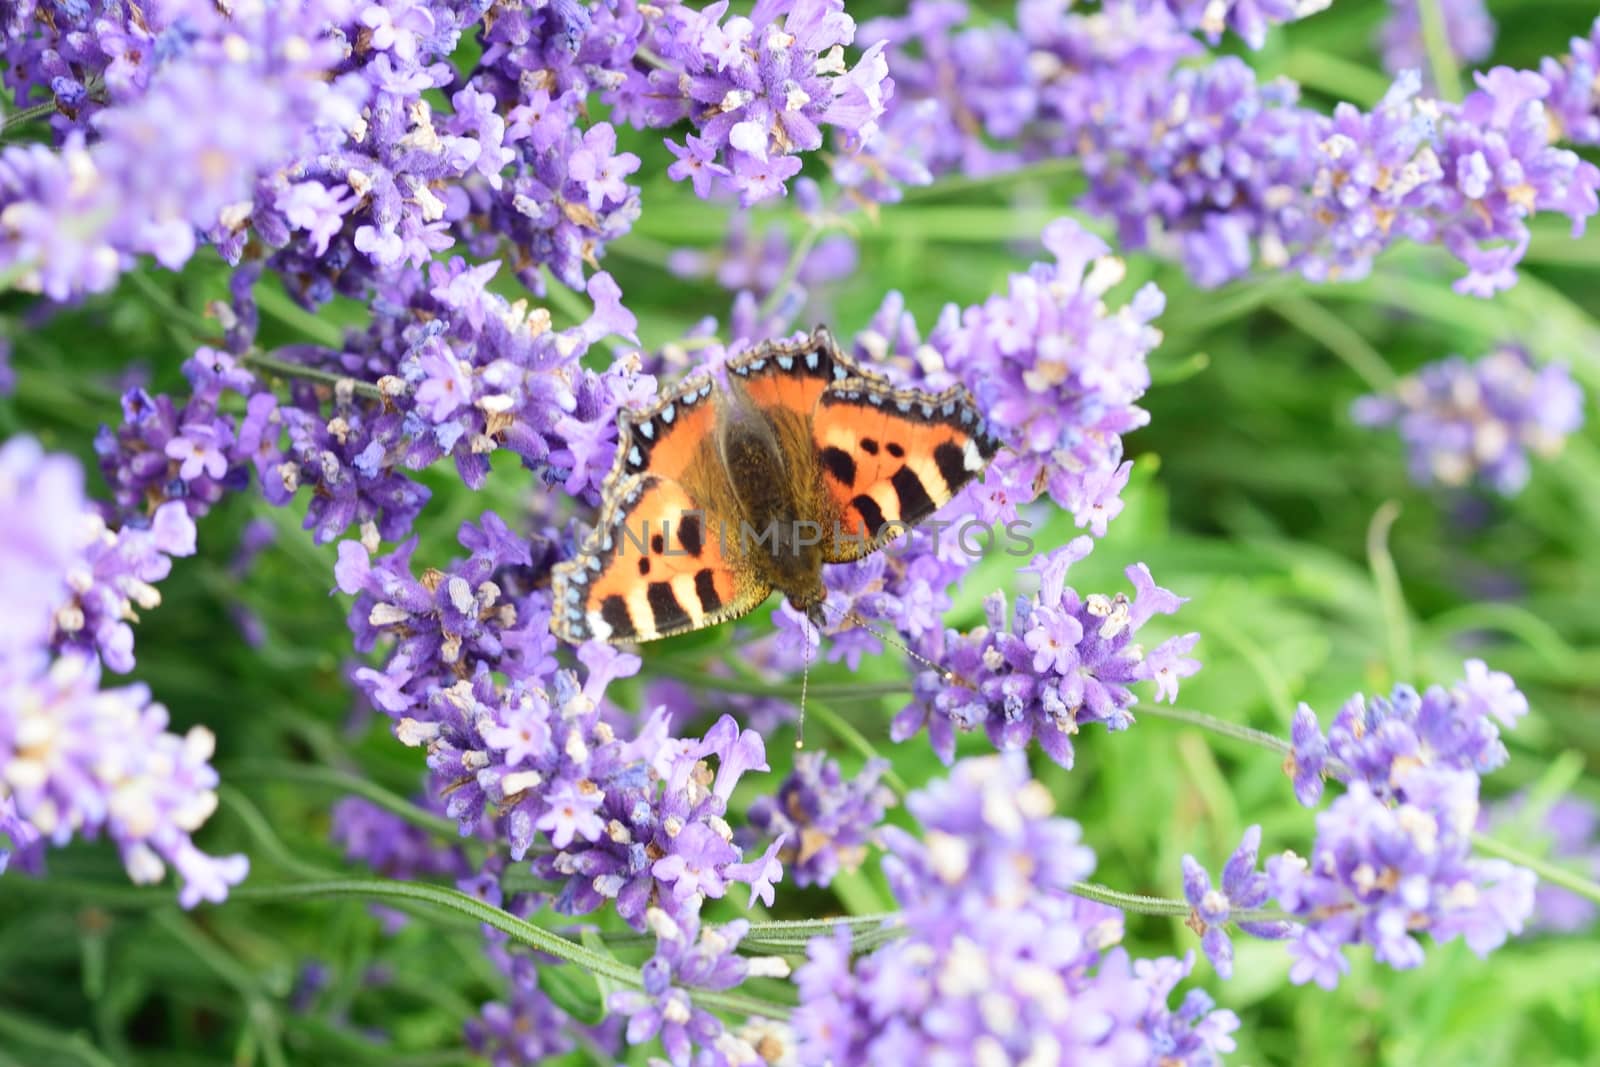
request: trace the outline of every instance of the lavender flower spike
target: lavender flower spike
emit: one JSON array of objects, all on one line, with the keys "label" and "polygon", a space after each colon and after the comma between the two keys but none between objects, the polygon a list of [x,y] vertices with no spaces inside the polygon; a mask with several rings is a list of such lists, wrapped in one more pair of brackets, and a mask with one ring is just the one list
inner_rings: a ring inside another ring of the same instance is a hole
[{"label": "lavender flower spike", "polygon": [[1506,496],[1518,494],[1530,478],[1533,458],[1554,456],[1583,423],[1584,395],[1565,367],[1557,362],[1537,367],[1525,348],[1507,344],[1472,363],[1455,356],[1426,366],[1400,381],[1392,394],[1362,396],[1351,409],[1355,422],[1368,427],[1396,427],[1408,451],[1411,477],[1418,484],[1457,488],[1475,482]]},{"label": "lavender flower spike", "polygon": [[[1270,885],[1266,876],[1256,870],[1262,828],[1257,824],[1246,829],[1240,845],[1226,863],[1220,885],[1214,886],[1204,868],[1191,856],[1185,855],[1182,860],[1184,893],[1192,908],[1186,924],[1202,937],[1202,948],[1222,979],[1232,977],[1233,951],[1225,929],[1235,910],[1261,908],[1270,898]],[[1242,928],[1258,937],[1273,939],[1289,937],[1291,929],[1286,923],[1240,923]]]}]

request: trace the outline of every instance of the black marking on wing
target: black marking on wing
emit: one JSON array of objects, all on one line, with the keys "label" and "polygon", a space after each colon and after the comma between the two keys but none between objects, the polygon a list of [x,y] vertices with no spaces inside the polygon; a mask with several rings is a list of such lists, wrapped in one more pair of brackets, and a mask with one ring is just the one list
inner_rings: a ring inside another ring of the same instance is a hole
[{"label": "black marking on wing", "polygon": [[920,478],[910,467],[902,467],[889,479],[900,500],[899,517],[902,522],[915,523],[936,510],[936,505]]},{"label": "black marking on wing", "polygon": [[879,534],[885,524],[885,517],[880,507],[872,497],[865,494],[860,494],[853,498],[851,503],[860,514],[869,537],[875,539]]},{"label": "black marking on wing", "polygon": [[683,517],[678,528],[678,540],[681,548],[691,556],[699,557],[704,547],[704,533],[702,521],[699,516],[690,514]]},{"label": "black marking on wing", "polygon": [[826,471],[845,486],[854,486],[857,471],[855,462],[848,453],[836,447],[828,446],[820,452],[820,460]]},{"label": "black marking on wing", "polygon": [[624,599],[619,595],[614,594],[606,597],[602,602],[600,611],[602,619],[611,629],[613,633],[632,633],[636,631]]},{"label": "black marking on wing", "polygon": [[648,585],[647,600],[652,612],[654,622],[653,629],[659,632],[682,625],[690,619],[690,615],[679,602],[669,582],[652,582]]},{"label": "black marking on wing", "polygon": [[933,458],[948,490],[953,493],[966,483],[975,473],[966,469],[964,449],[952,442],[943,442],[936,447]]},{"label": "black marking on wing", "polygon": [[695,579],[695,589],[701,603],[702,611],[709,616],[721,609],[722,603],[716,591],[713,572],[707,568],[697,572]]}]

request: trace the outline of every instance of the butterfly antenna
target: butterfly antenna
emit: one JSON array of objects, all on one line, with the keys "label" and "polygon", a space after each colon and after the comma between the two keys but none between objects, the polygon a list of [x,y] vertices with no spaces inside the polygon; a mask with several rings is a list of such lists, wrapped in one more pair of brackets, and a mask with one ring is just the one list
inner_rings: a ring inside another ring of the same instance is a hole
[{"label": "butterfly antenna", "polygon": [[[962,676],[932,661],[881,629],[871,624],[854,611],[844,611],[822,602],[824,607],[829,607],[843,619],[868,630],[886,643],[899,649],[911,658],[939,674],[942,681],[949,685],[959,685],[975,691],[977,687]],[[804,693],[804,679],[801,692]]]},{"label": "butterfly antenna", "polygon": [[[808,617],[805,622],[802,681],[800,697],[795,748],[799,750],[804,748],[804,726],[808,688],[810,656],[810,631],[811,623]],[[819,641],[821,636],[819,627]]]}]

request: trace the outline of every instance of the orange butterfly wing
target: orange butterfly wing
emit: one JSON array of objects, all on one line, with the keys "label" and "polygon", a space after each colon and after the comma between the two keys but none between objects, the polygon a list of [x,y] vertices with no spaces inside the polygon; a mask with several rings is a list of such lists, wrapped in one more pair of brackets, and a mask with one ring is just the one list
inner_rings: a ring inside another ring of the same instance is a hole
[{"label": "orange butterfly wing", "polygon": [[652,473],[627,476],[609,492],[600,520],[580,554],[557,566],[553,573],[552,631],[573,644],[593,638],[611,642],[652,640],[706,627],[746,614],[765,600],[772,590],[754,578],[738,557],[739,546],[737,523],[702,507],[680,482]]},{"label": "orange butterfly wing", "polygon": [[702,450],[712,447],[716,417],[712,379],[701,374],[684,381],[651,408],[638,412],[624,411],[619,419],[619,452],[607,484],[620,481],[627,476],[649,472],[676,481],[702,456]]},{"label": "orange butterfly wing", "polygon": [[828,331],[820,327],[801,341],[766,344],[729,364],[730,377],[781,430],[799,424],[811,454],[807,476],[819,482],[814,519],[823,524],[825,562],[846,562],[867,555],[936,511],[982,471],[999,447],[968,393],[958,386],[937,394],[916,390],[896,390],[886,379],[857,367],[839,350]]},{"label": "orange butterfly wing", "polygon": [[827,562],[845,562],[866,556],[934,513],[983,471],[1000,445],[990,433],[969,394],[958,385],[937,395],[917,390],[896,390],[880,379],[862,377],[830,384],[819,399],[811,422],[824,485],[834,513],[836,536],[824,546]]},{"label": "orange butterfly wing", "polygon": [[648,641],[712,625],[750,612],[771,592],[752,576],[740,553],[736,521],[705,506],[684,480],[703,486],[707,478],[726,480],[715,447],[716,410],[711,379],[703,375],[686,380],[649,409],[620,415],[618,455],[605,484],[605,499],[597,525],[577,556],[553,569],[552,631],[564,640]]}]

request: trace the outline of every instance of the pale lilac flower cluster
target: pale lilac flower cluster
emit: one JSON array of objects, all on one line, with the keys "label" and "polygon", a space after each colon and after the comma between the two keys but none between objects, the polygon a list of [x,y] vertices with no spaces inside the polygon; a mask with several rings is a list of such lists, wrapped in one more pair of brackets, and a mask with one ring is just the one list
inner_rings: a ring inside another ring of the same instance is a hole
[{"label": "pale lilac flower cluster", "polygon": [[998,478],[1010,487],[1042,483],[1050,497],[1098,537],[1121,508],[1120,494],[1132,467],[1122,460],[1121,435],[1144,425],[1149,417],[1136,403],[1150,384],[1146,358],[1163,336],[1150,322],[1164,309],[1164,295],[1151,283],[1141,288],[1127,305],[1109,311],[1103,297],[1124,276],[1124,268],[1104,243],[1070,220],[1060,219],[1046,226],[1042,241],[1057,261],[1011,277],[1007,292],[965,310],[944,354],[946,366],[972,393],[988,421],[1012,451],[998,456],[985,487]]},{"label": "pale lilac flower cluster", "polygon": [[[1009,277],[1007,291],[966,309],[949,304],[924,338],[899,293],[891,293],[856,342],[857,355],[870,365],[917,386],[939,390],[959,381],[972,393],[989,424],[1009,448],[996,457],[981,482],[940,513],[957,525],[968,516],[993,525],[1007,523],[1043,491],[1097,537],[1121,510],[1120,494],[1132,469],[1123,458],[1122,435],[1146,424],[1149,415],[1136,404],[1149,385],[1148,355],[1160,342],[1163,334],[1150,323],[1164,309],[1164,295],[1151,283],[1140,288],[1125,306],[1109,309],[1104,297],[1125,275],[1125,267],[1104,242],[1068,218],[1047,225],[1042,242],[1055,259]],[[939,540],[946,563],[971,562],[972,551],[957,545],[954,533]]]},{"label": "pale lilac flower cluster", "polygon": [[1552,362],[1539,367],[1523,347],[1506,344],[1472,362],[1456,355],[1427,365],[1402,379],[1390,393],[1361,397],[1352,408],[1354,421],[1367,427],[1396,427],[1407,449],[1409,472],[1416,483],[1454,488],[1477,483],[1508,497],[1522,490],[1530,477],[1533,457],[1552,457],[1583,424],[1585,396],[1564,365]]},{"label": "pale lilac flower cluster", "polygon": [[1362,277],[1380,252],[1399,241],[1443,245],[1469,269],[1457,288],[1482,297],[1510,286],[1529,239],[1527,220],[1540,211],[1569,215],[1576,234],[1599,207],[1600,169],[1552,143],[1552,127],[1583,128],[1593,105],[1583,47],[1541,75],[1502,67],[1477,76],[1478,89],[1459,105],[1420,97],[1420,77],[1404,73],[1385,100],[1369,114],[1345,104],[1332,118],[1298,105],[1296,87],[1282,81],[1259,85],[1251,68],[1229,56],[1200,67],[1181,63],[1198,48],[1183,26],[1253,18],[1264,10],[1253,5],[1119,4],[1093,15],[1071,12],[1061,0],[1022,0],[1015,31],[999,25],[957,30],[965,11],[958,5],[916,4],[906,17],[883,24],[898,88],[880,125],[884,142],[922,172],[902,180],[919,181],[954,170],[981,175],[1042,159],[1075,158],[1090,181],[1085,206],[1116,219],[1123,245],[1174,253],[1202,286],[1236,280],[1254,265],[1295,270],[1316,281]]},{"label": "pale lilac flower cluster", "polygon": [[48,455],[31,438],[17,438],[0,447],[0,507],[9,517],[0,545],[0,591],[8,610],[0,630],[0,836],[0,870],[18,849],[24,866],[37,870],[43,847],[104,834],[116,844],[130,877],[141,884],[159,882],[170,864],[181,878],[180,903],[190,908],[202,900],[220,901],[248,872],[245,856],[212,857],[198,850],[191,838],[215,810],[217,777],[209,762],[215,744],[211,733],[198,725],[181,736],[168,731],[168,714],[143,685],[102,689],[99,655],[116,671],[132,668],[132,603],[152,607],[159,598],[152,584],[170,569],[169,553],[192,554],[195,529],[180,504],[159,508],[149,529],[110,530],[82,494],[82,471],[72,459]]},{"label": "pale lilac flower cluster", "polygon": [[1071,886],[1092,874],[1095,861],[1075,822],[1053,816],[1053,802],[1046,788],[1028,776],[1025,760],[1015,755],[963,760],[948,778],[908,797],[907,806],[925,830],[922,840],[891,827],[882,832],[891,854],[884,862],[905,934],[852,963],[848,931],[812,939],[806,964],[795,974],[802,1001],[793,1018],[799,1064],[907,1063],[959,1057],[962,1062],[1088,1062],[1139,1065],[1161,1062],[1214,1065],[1232,1046],[1238,1019],[1193,990],[1176,1013],[1166,1006],[1167,995],[1189,967],[1183,960],[1132,961],[1117,945],[1122,935],[1121,915],[1112,908],[1071,895]]},{"label": "pale lilac flower cluster", "polygon": [[1260,826],[1252,826],[1246,830],[1240,845],[1227,862],[1218,883],[1214,885],[1205,868],[1192,855],[1184,855],[1182,862],[1184,895],[1192,910],[1186,924],[1202,937],[1202,949],[1222,979],[1232,977],[1233,952],[1227,929],[1229,922],[1237,922],[1241,929],[1259,938],[1282,939],[1291,936],[1293,928],[1289,923],[1277,921],[1235,920],[1235,912],[1263,907],[1270,899],[1271,889],[1268,878],[1257,870],[1257,858],[1261,837]]},{"label": "pale lilac flower cluster", "polygon": [[[594,343],[612,334],[631,336],[635,324],[610,276],[601,272],[588,281],[594,314],[570,329],[551,330],[548,313],[488,291],[499,264],[493,261],[470,269],[454,257],[386,290],[385,316],[337,350],[302,344],[278,350],[277,357],[340,380],[332,390],[299,381],[283,399],[247,369],[256,316],[248,273],[235,275],[236,303],[218,308],[230,326],[227,343],[241,355],[203,346],[183,366],[192,391],[182,402],[136,388],[124,395],[122,426],[103,429],[95,445],[121,515],[131,517],[160,502],[181,501],[192,516],[202,515],[227,492],[248,486],[252,470],[267,501],[285,505],[302,489],[311,497],[305,522],[320,542],[332,541],[352,526],[371,525],[384,540],[403,540],[430,494],[426,487],[405,473],[449,457],[467,485],[481,486],[493,452],[506,447],[530,467],[579,496],[593,497],[612,463],[617,408],[650,394],[654,384],[634,360],[618,359],[597,373],[579,363]],[[233,395],[246,398],[239,415]]]},{"label": "pale lilac flower cluster", "polygon": [[[153,252],[169,268],[188,259],[200,233],[236,264],[251,241],[264,245],[294,294],[311,306],[340,293],[356,298],[466,238],[476,253],[491,252],[504,234],[517,243],[519,277],[538,292],[541,264],[576,289],[609,240],[628,229],[639,211],[636,191],[623,180],[640,165],[636,155],[617,151],[613,127],[579,121],[588,95],[619,83],[637,48],[640,28],[605,8],[598,19],[578,4],[558,4],[493,20],[479,66],[462,83],[448,60],[467,28],[488,21],[485,0],[296,0],[285,5],[226,12],[206,3],[161,4],[148,14],[117,4],[73,4],[36,19],[19,12],[6,51],[16,88],[24,94],[42,77],[57,98],[59,152],[39,146],[9,148],[0,158],[0,196],[13,264],[29,284],[59,298],[108,286],[136,252]],[[446,89],[451,109],[437,117],[425,92]]]},{"label": "pale lilac flower cluster", "polygon": [[1126,59],[1119,58],[1106,77],[1085,87],[1067,86],[1050,97],[1056,107],[1081,118],[1086,172],[1092,177],[1085,206],[1115,220],[1124,247],[1170,244],[1198,285],[1217,286],[1245,274],[1258,256],[1272,266],[1283,266],[1301,207],[1294,191],[1305,183],[1305,161],[1312,149],[1311,116],[1297,107],[1298,87],[1283,79],[1260,85],[1253,69],[1236,57],[1225,57],[1203,67],[1178,67],[1160,77],[1112,78]]},{"label": "pale lilac flower cluster", "polygon": [[[327,150],[360,118],[350,82],[331,78],[345,48],[327,31],[346,11],[346,0],[297,0],[280,6],[249,6],[226,13],[212,4],[180,2],[154,5],[149,13],[124,4],[52,4],[35,19],[17,10],[5,45],[9,83],[22,95],[42,81],[60,108],[58,152],[41,145],[10,145],[0,153],[0,266],[19,275],[19,285],[59,300],[109,287],[138,254],[150,254],[169,269],[182,265],[194,252],[199,231],[220,238],[241,228],[249,216],[256,179],[299,154]],[[96,96],[79,76],[86,69],[103,82],[112,106],[85,108]]]},{"label": "pale lilac flower cluster", "polygon": [[1183,29],[1201,32],[1212,45],[1218,44],[1226,30],[1232,30],[1252,49],[1259,49],[1264,45],[1267,31],[1271,25],[1293,22],[1319,12],[1330,6],[1331,0],[1133,0],[1133,7],[1145,15],[1154,9],[1163,9],[1173,17]]},{"label": "pale lilac flower cluster", "polygon": [[1440,943],[1461,936],[1474,953],[1484,957],[1521,929],[1533,909],[1535,875],[1503,860],[1471,858],[1470,833],[1476,812],[1476,778],[1460,774],[1453,779],[1425,776],[1408,790],[1412,798],[1397,804],[1385,801],[1361,780],[1317,817],[1316,839],[1309,860],[1287,852],[1268,861],[1267,872],[1278,907],[1303,922],[1290,941],[1291,981],[1333,988],[1350,967],[1343,951],[1348,944],[1370,944],[1376,959],[1398,969],[1416,967],[1423,961],[1423,948],[1416,935],[1425,931]]},{"label": "pale lilac flower cluster", "polygon": [[575,1045],[570,1032],[572,1021],[539,987],[535,972],[540,963],[523,956],[514,958],[515,968],[507,975],[509,992],[506,999],[486,1002],[477,1016],[466,1021],[464,1032],[467,1046],[495,1067],[528,1067],[572,1051]]},{"label": "pale lilac flower cluster", "polygon": [[1471,950],[1483,957],[1522,930],[1534,907],[1534,874],[1502,860],[1474,858],[1470,839],[1479,815],[1479,776],[1503,764],[1507,754],[1498,732],[1526,714],[1529,705],[1509,677],[1475,660],[1466,662],[1464,679],[1449,689],[1437,685],[1422,693],[1402,684],[1387,698],[1351,697],[1323,735],[1312,709],[1302,705],[1295,719],[1292,756],[1287,764],[1302,803],[1315,804],[1325,775],[1339,777],[1347,789],[1317,816],[1315,839],[1308,859],[1287,851],[1268,860],[1264,877],[1254,870],[1259,831],[1253,827],[1226,868],[1220,888],[1213,887],[1193,858],[1184,858],[1185,893],[1194,909],[1191,922],[1221,975],[1231,972],[1231,948],[1223,928],[1233,909],[1271,905],[1294,923],[1244,926],[1251,934],[1290,938],[1291,981],[1333,988],[1348,969],[1347,946],[1370,945],[1377,960],[1400,970],[1420,965],[1425,951],[1417,936],[1425,932],[1441,943],[1462,936]]},{"label": "pale lilac flower cluster", "polygon": [[[1488,58],[1493,49],[1497,27],[1483,0],[1443,0],[1437,4],[1438,15],[1450,52],[1457,60],[1469,65],[1478,63]],[[1380,29],[1378,40],[1384,67],[1393,76],[1409,70],[1427,70],[1429,66],[1424,42],[1421,4],[1431,0],[1389,0],[1389,13]]]},{"label": "pale lilac flower cluster", "polygon": [[764,837],[785,840],[777,855],[795,886],[828,886],[839,871],[854,872],[865,858],[867,845],[888,807],[894,803],[894,794],[880,783],[888,761],[872,760],[847,780],[838,762],[814,751],[797,754],[793,770],[773,794],[758,797],[746,813],[750,827]]},{"label": "pale lilac flower cluster", "polygon": [[474,832],[486,816],[496,820],[516,861],[528,856],[541,834],[549,845],[534,860],[535,873],[565,887],[555,906],[572,914],[586,913],[612,899],[625,919],[641,925],[647,905],[656,901],[675,916],[697,911],[703,899],[723,896],[731,882],[743,882],[769,903],[783,868],[776,858],[782,839],[747,863],[724,816],[732,790],[746,771],[767,769],[762,738],[725,715],[701,739],[672,738],[664,709],[648,718],[632,741],[621,740],[604,694],[611,682],[637,672],[640,659],[604,645],[586,645],[579,652],[586,678],[557,667],[549,624],[548,590],[531,588],[534,569],[530,546],[490,512],[480,526],[464,525],[460,541],[472,554],[445,570],[428,570],[419,580],[409,571],[414,542],[379,560],[360,542],[342,542],[336,575],[341,591],[357,595],[349,616],[361,652],[389,643],[386,665],[358,671],[355,679],[374,705],[395,719],[397,736],[406,744],[425,747],[433,783],[465,834]]},{"label": "pale lilac flower cluster", "polygon": [[1570,51],[1558,57],[1548,57],[1541,61],[1540,72],[1550,87],[1545,102],[1556,139],[1587,146],[1600,144],[1600,18],[1596,18],[1587,37],[1574,37],[1570,43]]},{"label": "pale lilac flower cluster", "polygon": [[718,926],[702,925],[698,915],[691,913],[675,918],[660,908],[649,908],[645,922],[657,938],[655,955],[643,966],[643,990],[623,990],[612,994],[607,1006],[627,1018],[626,1040],[633,1046],[659,1037],[672,1067],[761,1067],[768,1062],[749,1039],[728,1031],[720,1018],[692,1002],[694,989],[721,991],[733,988],[752,976],[787,977],[790,969],[782,957],[748,957],[737,954],[737,947],[748,931],[749,924],[742,919]]},{"label": "pale lilac flower cluster", "polygon": [[939,671],[923,671],[914,682],[916,700],[894,718],[891,733],[899,741],[926,727],[935,752],[948,764],[953,758],[957,733],[982,728],[999,750],[1019,749],[1034,739],[1053,761],[1070,769],[1074,760],[1073,736],[1083,725],[1098,723],[1115,732],[1133,725],[1134,683],[1155,682],[1157,699],[1175,700],[1180,680],[1197,672],[1200,664],[1187,656],[1200,636],[1196,633],[1170,638],[1147,652],[1134,637],[1155,614],[1174,614],[1185,600],[1156,585],[1143,563],[1126,568],[1136,596],[1092,594],[1082,597],[1066,583],[1067,568],[1090,550],[1087,537],[1040,557],[1028,568],[1039,574],[1040,592],[1011,604],[1001,591],[985,599],[986,624],[968,633],[948,632]]},{"label": "pale lilac flower cluster", "polygon": [[362,797],[349,796],[334,804],[330,819],[330,837],[347,859],[359,862],[388,878],[409,881],[441,876],[464,878],[471,872],[466,857],[458,848],[440,849],[428,831]]},{"label": "pale lilac flower cluster", "polygon": [[673,1],[654,9],[643,43],[656,67],[645,72],[633,67],[613,96],[622,114],[639,127],[668,126],[687,120],[696,131],[666,143],[678,160],[668,171],[670,178],[688,180],[701,198],[722,190],[734,191],[745,206],[786,193],[786,183],[801,171],[800,153],[822,148],[824,127],[834,129],[839,150],[847,156],[875,134],[877,120],[893,90],[881,42],[872,45],[850,66],[842,50],[856,39],[856,27],[842,0],[760,0],[748,15],[728,15],[724,0],[699,10]]}]

